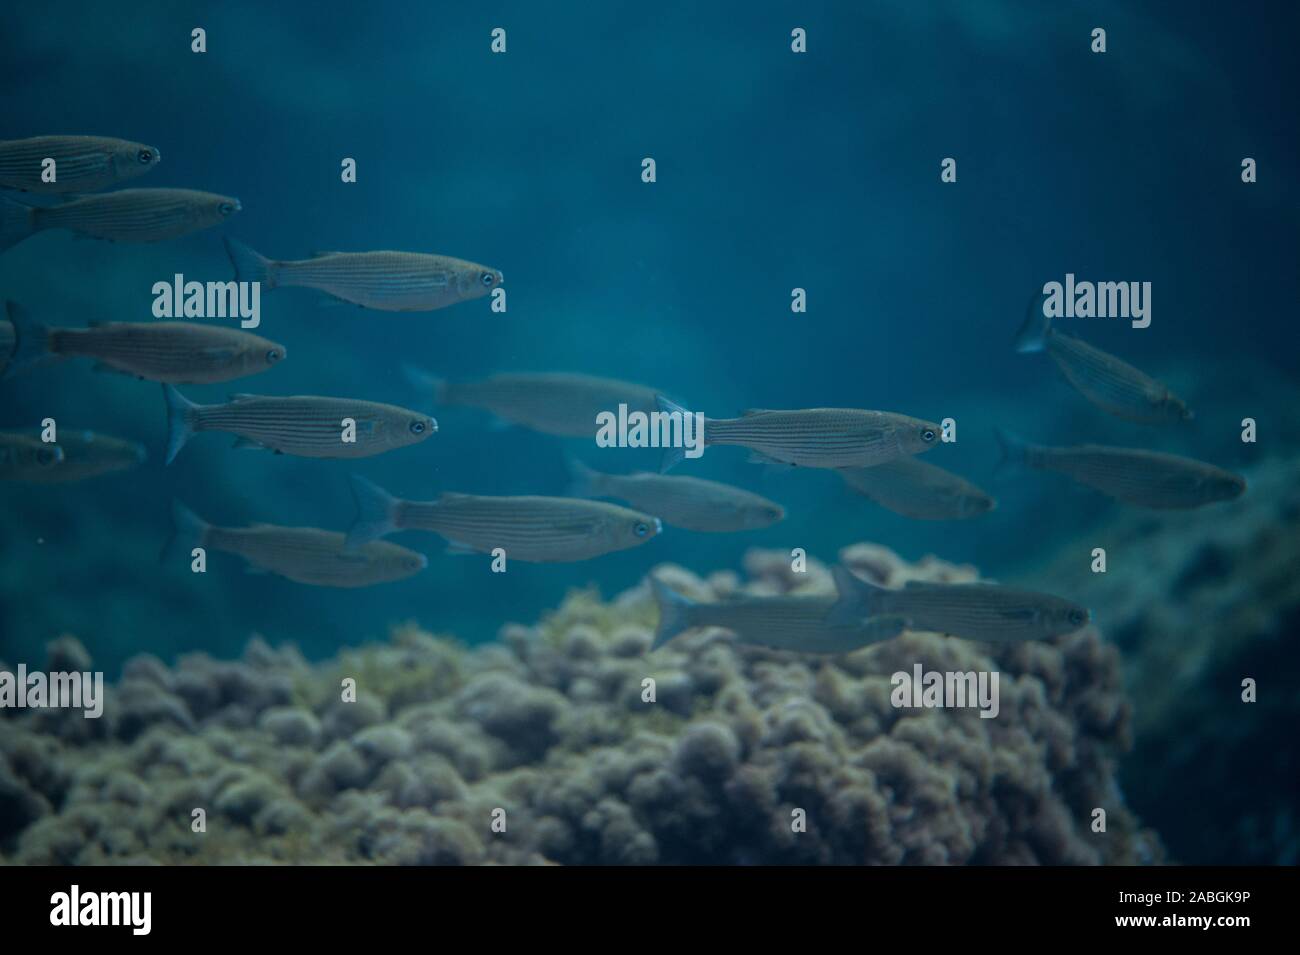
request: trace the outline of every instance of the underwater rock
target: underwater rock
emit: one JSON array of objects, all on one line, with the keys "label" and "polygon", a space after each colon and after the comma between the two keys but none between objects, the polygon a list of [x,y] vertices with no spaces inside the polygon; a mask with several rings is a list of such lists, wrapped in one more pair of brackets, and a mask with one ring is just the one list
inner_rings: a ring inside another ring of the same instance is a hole
[{"label": "underwater rock", "polygon": [[[469,648],[402,624],[386,642],[347,649],[319,664],[255,637],[239,661],[188,654],[170,668],[151,656],[131,660],[105,703],[112,734],[67,735],[30,712],[9,715],[0,742],[0,852],[8,863],[355,863],[394,864],[1131,863],[1161,861],[1161,844],[1126,807],[1115,781],[1115,764],[1130,737],[1130,712],[1121,687],[1119,654],[1091,628],[1046,643],[989,645],[912,632],[842,657],[812,657],[739,645],[725,630],[696,630],[648,656],[657,612],[644,582],[607,602],[578,591],[535,625],[507,624],[497,644]],[[786,552],[750,551],[744,577],[726,571],[703,577],[669,564],[654,570],[676,590],[705,601],[744,594],[833,593],[828,565],[809,557],[806,573],[793,572]],[[980,719],[975,710],[899,709],[892,706],[890,675],[918,664],[939,671],[998,670],[1002,709],[997,719]],[[844,550],[841,560],[880,583],[974,580],[976,571],[931,559],[911,565],[880,546],[862,544]],[[1107,832],[1089,829],[1095,807],[1107,809]],[[342,702],[340,680],[356,680],[357,702]],[[190,829],[195,807],[209,814],[206,833]],[[56,652],[75,662],[78,645],[63,641]]]}]

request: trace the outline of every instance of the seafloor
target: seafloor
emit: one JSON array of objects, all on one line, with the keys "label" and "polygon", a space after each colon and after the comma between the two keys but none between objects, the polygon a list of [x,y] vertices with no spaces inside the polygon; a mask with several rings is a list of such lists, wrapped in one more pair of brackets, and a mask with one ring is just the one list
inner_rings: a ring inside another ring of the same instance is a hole
[{"label": "seafloor", "polygon": [[[578,591],[536,626],[507,625],[499,643],[469,648],[410,626],[397,627],[387,642],[346,650],[319,665],[255,637],[237,662],[190,654],[171,668],[149,655],[130,660],[97,721],[73,711],[6,711],[0,743],[0,857],[9,863],[1066,863],[1151,863],[1166,857],[1159,838],[1134,817],[1116,783],[1116,762],[1131,743],[1132,714],[1122,688],[1120,653],[1091,627],[1049,643],[986,645],[917,632],[837,658],[810,658],[740,646],[724,631],[694,631],[647,657],[657,613],[644,584],[607,602]],[[1001,713],[982,720],[976,710],[900,710],[891,706],[889,674],[918,664],[939,671],[1000,670]],[[816,561],[795,575],[784,552],[751,551],[744,583],[729,571],[703,579],[670,564],[655,571],[682,591],[704,600],[736,593],[831,592],[830,573]],[[976,572],[931,559],[910,566],[888,550],[864,543],[841,553],[845,563],[890,585],[908,579],[971,580]],[[49,645],[48,670],[87,670],[92,664],[80,642],[65,636]],[[357,680],[358,701],[342,703],[340,686],[347,676]],[[642,702],[642,680],[656,680],[656,702]],[[191,831],[195,808],[206,812],[206,832]],[[1091,828],[1095,808],[1106,809],[1105,833]],[[806,831],[794,832],[794,810],[806,813]]]}]

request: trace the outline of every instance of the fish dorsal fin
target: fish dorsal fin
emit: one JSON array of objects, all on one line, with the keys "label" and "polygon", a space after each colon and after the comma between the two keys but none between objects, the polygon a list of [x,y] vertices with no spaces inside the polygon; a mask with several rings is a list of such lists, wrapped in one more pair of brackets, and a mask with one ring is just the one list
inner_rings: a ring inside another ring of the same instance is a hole
[{"label": "fish dorsal fin", "polygon": [[228,400],[235,403],[254,399],[258,397],[257,395],[246,393],[232,393],[228,395]]},{"label": "fish dorsal fin", "polygon": [[747,409],[743,409],[741,413],[741,417],[749,417],[769,413],[770,409],[754,408]]},{"label": "fish dorsal fin", "polygon": [[107,320],[92,320],[87,322],[87,327],[92,328],[108,328],[123,324],[122,322]]},{"label": "fish dorsal fin", "polygon": [[335,250],[313,250],[309,252],[309,257],[314,259],[334,255],[344,254]]},{"label": "fish dorsal fin", "polygon": [[444,492],[439,496],[439,501],[446,502],[469,499],[473,496],[462,492]]}]

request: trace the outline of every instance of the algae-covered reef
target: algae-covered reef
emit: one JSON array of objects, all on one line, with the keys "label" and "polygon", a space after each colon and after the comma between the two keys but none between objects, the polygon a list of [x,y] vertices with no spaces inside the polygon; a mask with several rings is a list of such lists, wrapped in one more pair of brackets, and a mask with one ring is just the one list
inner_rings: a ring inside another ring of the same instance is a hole
[{"label": "algae-covered reef", "polygon": [[[645,583],[608,602],[578,591],[536,626],[508,625],[497,644],[468,648],[408,625],[396,628],[387,642],[349,650],[317,665],[255,637],[237,662],[187,655],[172,668],[147,655],[128,662],[98,721],[70,711],[10,711],[0,724],[0,851],[9,863],[763,863],[1141,863],[1161,860],[1159,841],[1130,814],[1115,783],[1115,759],[1128,742],[1129,709],[1122,695],[1118,655],[1091,627],[1053,642],[994,647],[917,632],[837,658],[803,657],[740,646],[724,630],[695,631],[648,655],[656,613]],[[1001,673],[1001,713],[982,720],[976,710],[898,709],[890,705],[890,674],[917,664],[940,671],[996,670]],[[830,574],[816,561],[796,575],[784,553],[754,551],[746,559],[747,580],[727,571],[703,579],[672,565],[655,572],[680,590],[704,600],[736,593],[831,592]],[[882,548],[861,544],[842,553],[844,562],[882,582],[973,579],[974,571],[931,560],[910,566]],[[82,645],[65,637],[50,645],[49,669],[88,669]],[[1095,808],[1106,809],[1106,832],[1091,831]],[[357,700],[341,701],[344,679],[356,679]],[[191,831],[194,809],[205,809],[206,832]],[[655,702],[643,701],[645,679],[655,680]],[[795,831],[795,809],[806,814],[806,831]]]}]

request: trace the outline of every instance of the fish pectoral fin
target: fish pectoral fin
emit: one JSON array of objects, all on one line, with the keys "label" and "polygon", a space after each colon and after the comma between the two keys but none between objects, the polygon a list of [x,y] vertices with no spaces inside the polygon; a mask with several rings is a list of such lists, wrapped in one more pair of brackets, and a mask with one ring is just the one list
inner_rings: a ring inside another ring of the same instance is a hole
[{"label": "fish pectoral fin", "polygon": [[272,450],[270,447],[262,443],[243,436],[240,436],[236,438],[232,447],[236,449]]},{"label": "fish pectoral fin", "polygon": [[751,450],[748,459],[748,463],[762,464],[772,468],[781,469],[787,469],[794,468],[798,466],[790,462],[781,461],[755,450]]},{"label": "fish pectoral fin", "polygon": [[481,553],[469,545],[455,541],[449,541],[445,552],[450,555],[468,555]]}]

